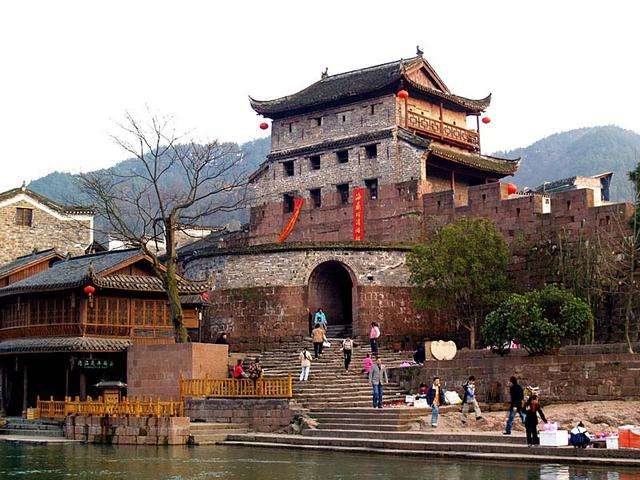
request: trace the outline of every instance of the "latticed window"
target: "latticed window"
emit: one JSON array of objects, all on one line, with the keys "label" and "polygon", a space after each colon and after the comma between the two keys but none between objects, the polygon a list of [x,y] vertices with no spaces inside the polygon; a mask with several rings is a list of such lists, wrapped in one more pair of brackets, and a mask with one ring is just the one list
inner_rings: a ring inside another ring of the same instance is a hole
[{"label": "latticed window", "polygon": [[29,208],[20,208],[19,206],[16,210],[16,225],[22,226],[26,226],[31,227],[33,218],[33,210]]}]

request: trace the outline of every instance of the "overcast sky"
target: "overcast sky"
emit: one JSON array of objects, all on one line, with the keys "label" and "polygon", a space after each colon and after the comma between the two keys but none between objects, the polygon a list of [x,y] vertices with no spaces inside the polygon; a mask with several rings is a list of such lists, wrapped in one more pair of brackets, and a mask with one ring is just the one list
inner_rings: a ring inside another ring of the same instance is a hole
[{"label": "overcast sky", "polygon": [[452,2],[328,1],[137,1],[10,1],[0,2],[0,133],[2,137],[0,189],[10,188],[56,170],[75,172],[109,166],[126,157],[108,138],[125,111],[142,112],[148,106],[153,111],[174,116],[180,128],[194,130],[199,137],[243,142],[266,134],[257,128],[260,121],[248,104],[247,95],[263,100],[292,93],[319,79],[325,66],[334,73],[412,56],[420,43],[427,58],[454,93],[477,99],[492,91],[494,100],[487,113],[493,121],[482,129],[483,152],[525,146],[551,133],[584,126],[615,124],[640,132],[639,58],[640,36],[638,27],[639,9],[633,1],[461,1]]}]

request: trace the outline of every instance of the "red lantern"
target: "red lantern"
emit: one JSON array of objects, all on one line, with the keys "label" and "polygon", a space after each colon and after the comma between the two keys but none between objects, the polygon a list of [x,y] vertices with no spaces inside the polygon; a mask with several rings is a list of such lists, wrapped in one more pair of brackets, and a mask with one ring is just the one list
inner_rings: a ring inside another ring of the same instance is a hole
[{"label": "red lantern", "polygon": [[209,302],[209,292],[203,292],[201,295],[201,299],[205,302]]},{"label": "red lantern", "polygon": [[261,124],[260,122],[259,128],[263,130],[265,130],[269,128],[269,127],[268,123],[264,122],[262,122]]},{"label": "red lantern", "polygon": [[517,192],[517,186],[514,184],[511,183],[507,184],[507,192],[509,195],[516,194]]},{"label": "red lantern", "polygon": [[409,95],[408,91],[404,90],[400,90],[397,94],[398,97],[402,99],[406,99],[410,96]]},{"label": "red lantern", "polygon": [[486,116],[482,118],[482,122],[485,124],[487,124],[491,122],[491,118]]},{"label": "red lantern", "polygon": [[84,287],[84,290],[83,290],[86,295],[90,296],[94,294],[96,290],[94,286],[88,285]]}]

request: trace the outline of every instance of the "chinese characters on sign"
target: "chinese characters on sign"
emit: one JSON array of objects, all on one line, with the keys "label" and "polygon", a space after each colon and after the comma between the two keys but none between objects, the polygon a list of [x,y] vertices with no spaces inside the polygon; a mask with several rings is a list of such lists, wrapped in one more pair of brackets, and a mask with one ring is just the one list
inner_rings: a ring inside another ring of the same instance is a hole
[{"label": "chinese characters on sign", "polygon": [[353,215],[353,241],[362,241],[364,238],[364,204],[365,188],[354,188]]},{"label": "chinese characters on sign", "polygon": [[80,368],[89,369],[106,369],[114,367],[114,360],[98,359],[78,359],[77,364]]}]

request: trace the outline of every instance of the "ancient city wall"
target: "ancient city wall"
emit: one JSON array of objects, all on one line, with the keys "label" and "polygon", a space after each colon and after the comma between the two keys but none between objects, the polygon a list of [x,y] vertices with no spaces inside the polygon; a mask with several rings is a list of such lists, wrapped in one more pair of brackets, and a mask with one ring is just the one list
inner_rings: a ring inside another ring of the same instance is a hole
[{"label": "ancient city wall", "polygon": [[508,391],[509,376],[516,375],[522,385],[533,385],[541,387],[541,398],[546,402],[564,402],[626,399],[640,396],[640,358],[636,355],[627,353],[624,344],[603,345],[573,346],[562,348],[558,355],[529,356],[523,351],[512,351],[508,356],[499,356],[487,350],[461,351],[452,361],[426,361],[423,367],[394,368],[389,370],[390,380],[399,382],[403,387],[415,391],[421,382],[429,384],[434,376],[440,376],[447,389],[461,391],[461,386],[471,374],[477,378],[478,390],[479,401],[505,402],[509,400]]}]

